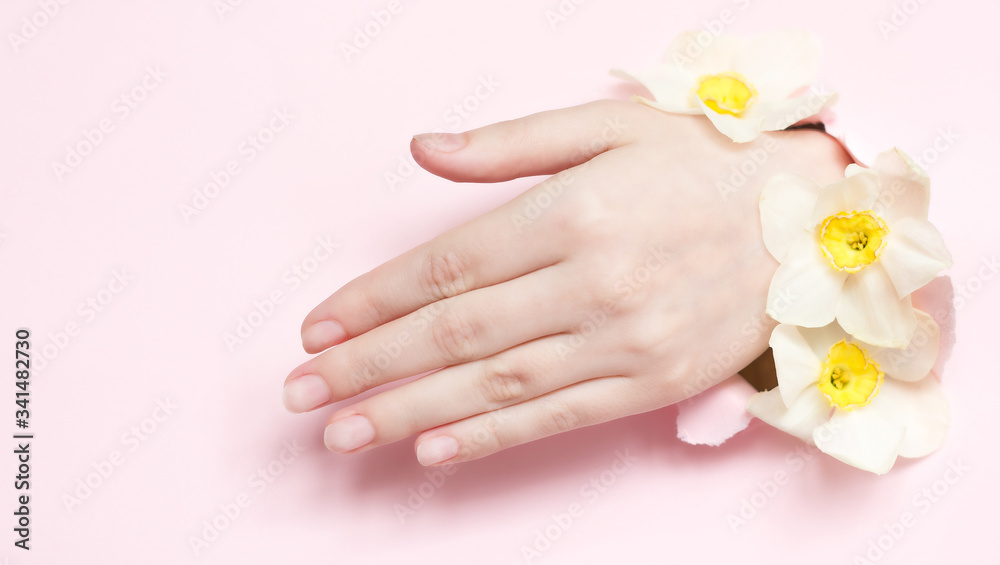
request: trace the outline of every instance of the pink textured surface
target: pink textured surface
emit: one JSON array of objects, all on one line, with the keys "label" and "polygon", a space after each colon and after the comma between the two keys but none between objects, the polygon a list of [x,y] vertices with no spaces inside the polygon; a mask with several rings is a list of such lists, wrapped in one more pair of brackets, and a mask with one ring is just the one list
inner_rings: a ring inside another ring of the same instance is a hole
[{"label": "pink textured surface", "polygon": [[[0,173],[0,345],[11,360],[16,327],[31,327],[36,351],[58,352],[32,380],[31,552],[13,547],[14,467],[11,438],[0,456],[4,542],[0,557],[10,563],[512,563],[525,561],[525,547],[539,552],[536,563],[678,562],[685,563],[851,563],[870,550],[878,563],[978,562],[995,537],[998,399],[995,319],[998,312],[996,137],[1000,122],[991,108],[1000,85],[995,2],[726,0],[710,3],[651,0],[507,2],[407,1],[384,27],[371,22],[389,1],[342,2],[245,0],[220,18],[214,0],[68,2],[52,17],[38,16],[53,0],[9,0],[1,6]],[[797,441],[759,423],[717,449],[686,445],[675,438],[674,407],[551,438],[430,476],[415,461],[410,441],[349,458],[330,454],[321,445],[321,426],[329,410],[297,417],[282,410],[279,388],[287,371],[303,360],[297,329],[307,311],[341,284],[423,240],[505,201],[531,185],[531,179],[490,186],[453,185],[406,166],[410,136],[421,131],[462,129],[624,92],[606,70],[652,64],[679,30],[720,27],[745,35],[783,27],[809,27],[824,40],[823,82],[842,94],[837,110],[850,129],[878,148],[895,144],[925,162],[934,182],[932,216],[953,249],[959,336],[944,382],[954,415],[950,438],[940,452],[878,478],[803,451]],[[230,183],[188,223],[179,209],[234,160]],[[51,165],[103,125],[108,132],[76,169],[58,178]],[[256,153],[242,144],[286,109],[289,123]],[[232,351],[222,337],[249,316],[262,323]],[[2,429],[14,433],[13,376],[5,372]],[[365,26],[379,34],[348,62],[341,49]],[[198,556],[189,543],[213,520],[226,526]],[[23,43],[10,42],[25,26],[23,18],[45,23]],[[258,317],[251,312],[277,291],[282,302]],[[233,521],[217,517],[237,501],[248,503]],[[306,278],[285,274],[298,266],[316,269]],[[285,446],[293,441],[305,449],[293,457]],[[404,177],[391,190],[385,172]],[[567,12],[553,27],[546,13]],[[338,244],[329,255],[317,238]],[[468,101],[467,118],[451,109]],[[68,510],[67,496],[86,495]],[[882,34],[880,19],[899,29]]]},{"label": "pink textured surface", "polygon": [[745,410],[748,401],[757,391],[741,376],[737,374],[702,392],[677,404],[677,437],[688,444],[718,446],[736,434],[747,428],[752,418]]}]

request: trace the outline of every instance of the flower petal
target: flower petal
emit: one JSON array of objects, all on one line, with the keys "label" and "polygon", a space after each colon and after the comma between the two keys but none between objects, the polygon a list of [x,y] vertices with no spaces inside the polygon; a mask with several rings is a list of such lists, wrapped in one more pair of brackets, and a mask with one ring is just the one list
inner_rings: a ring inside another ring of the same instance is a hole
[{"label": "flower petal", "polygon": [[933,317],[923,311],[913,309],[917,320],[917,329],[909,343],[905,349],[876,347],[870,347],[866,348],[870,356],[877,362],[884,373],[893,379],[904,381],[917,381],[925,378],[931,371],[939,354],[940,344],[940,329]]},{"label": "flower petal", "polygon": [[733,71],[735,53],[742,49],[743,40],[733,36],[713,37],[705,31],[680,33],[668,47],[662,63],[652,68],[641,71],[612,70],[610,74],[620,78],[639,82],[653,95],[654,101],[638,96],[638,101],[655,108],[672,113],[699,114],[703,111],[695,102],[695,98],[692,94],[699,78],[704,75]]},{"label": "flower petal", "polygon": [[640,72],[629,72],[618,69],[612,69],[611,74],[616,77],[641,83],[653,96],[655,100],[649,100],[640,96],[634,97],[637,101],[666,112],[688,114],[699,114],[703,110],[691,104],[691,92],[695,79],[684,76],[680,73],[669,73],[656,69]]},{"label": "flower petal", "polygon": [[784,404],[778,387],[769,391],[757,393],[748,401],[746,409],[749,413],[770,425],[797,437],[808,443],[813,443],[813,431],[828,421],[832,409],[829,402],[820,391],[818,387],[808,387],[801,392],[789,408]]},{"label": "flower petal", "polygon": [[761,97],[760,101],[749,108],[746,114],[746,118],[755,117],[759,114],[760,126],[763,131],[776,131],[783,130],[792,125],[820,113],[825,108],[833,104],[839,98],[837,93],[820,94],[811,92],[807,95],[788,99],[771,100]]},{"label": "flower petal", "polygon": [[917,322],[909,296],[899,299],[888,275],[883,267],[878,263],[874,263],[860,271],[851,274],[843,286],[843,291],[836,306],[836,318],[845,331],[857,339],[876,346],[902,348],[907,346],[916,329]]},{"label": "flower petal", "polygon": [[823,372],[823,361],[816,354],[802,334],[801,327],[785,324],[779,324],[773,331],[770,338],[769,344],[773,351],[773,355],[778,382],[778,389],[786,406],[792,405],[794,400],[806,387],[815,385]]},{"label": "flower petal", "polygon": [[678,438],[689,444],[718,446],[734,435],[747,427],[752,417],[746,412],[747,400],[757,392],[743,377],[738,374],[678,404],[677,429]]},{"label": "flower petal", "polygon": [[856,409],[850,412],[837,410],[827,425],[816,428],[813,434],[813,441],[820,450],[843,462],[858,468],[878,474],[883,474],[891,469],[896,459],[905,434],[905,427],[887,419],[880,412],[864,409]]},{"label": "flower petal", "polygon": [[662,104],[654,100],[651,100],[637,95],[633,95],[632,100],[655,109],[671,113],[682,114],[701,114],[702,110],[699,108],[684,109]]},{"label": "flower petal", "polygon": [[947,400],[937,380],[931,376],[918,382],[910,383],[888,380],[884,384],[878,395],[866,409],[875,411],[885,420],[905,429],[905,434],[899,447],[899,455],[908,458],[923,457],[939,448],[944,442],[950,420]]},{"label": "flower petal", "polygon": [[801,236],[803,231],[811,230],[815,225],[810,223],[811,217],[820,188],[815,182],[805,177],[789,173],[779,173],[769,179],[763,188],[760,198],[760,209],[764,244],[773,257],[781,263],[787,255],[790,242]]},{"label": "flower petal", "polygon": [[736,55],[734,70],[748,78],[763,98],[775,99],[786,98],[795,91],[812,83],[818,76],[821,47],[818,38],[811,33],[801,30],[783,30],[761,35],[749,40]]},{"label": "flower petal", "polygon": [[819,192],[816,206],[813,211],[812,221],[814,225],[821,224],[826,218],[842,212],[861,211],[871,209],[875,203],[879,193],[879,176],[873,171],[852,169],[852,174],[839,181],[823,187]]},{"label": "flower petal", "polygon": [[764,131],[777,131],[782,130],[804,119],[819,113],[822,109],[836,100],[837,94],[812,95],[789,99],[771,100],[759,97],[739,116],[714,111],[696,96],[693,101],[700,106],[719,131],[731,138],[734,142],[743,143],[752,141]]},{"label": "flower petal", "polygon": [[753,113],[753,109],[757,104],[752,105],[742,116],[736,116],[724,113],[719,113],[711,109],[699,97],[694,97],[694,101],[702,111],[712,122],[719,131],[737,143],[743,143],[752,141],[758,137],[762,131],[761,116]]},{"label": "flower petal", "polygon": [[950,278],[946,276],[939,276],[911,295],[912,302],[915,308],[932,315],[940,330],[940,349],[932,371],[940,380],[943,375],[944,366],[950,357],[956,341],[956,319],[955,296],[954,287]]},{"label": "flower petal", "polygon": [[777,269],[769,287],[767,302],[767,313],[773,318],[781,323],[810,327],[822,327],[833,321],[837,312],[837,298],[848,278],[847,274],[833,269],[821,252],[817,243],[811,234],[796,240],[789,250],[785,259]]},{"label": "flower petal", "polygon": [[695,79],[687,86],[688,92],[694,87],[696,79],[704,75],[734,71],[736,55],[745,48],[746,39],[732,35],[722,35],[715,37],[706,37],[707,32],[703,30],[682,32],[669,45],[664,55],[662,66],[673,66],[678,71],[687,73]]},{"label": "flower petal", "polygon": [[840,341],[851,337],[835,322],[823,327],[817,328],[800,328],[799,331],[814,354],[823,364],[826,361],[830,347]]},{"label": "flower petal", "polygon": [[927,220],[930,196],[930,181],[925,172],[898,148],[878,154],[872,168],[880,175],[881,191],[876,212],[890,223],[909,217],[923,220]]},{"label": "flower petal", "polygon": [[869,170],[868,168],[860,165],[856,163],[852,163],[846,166],[845,173],[845,178],[851,177],[859,173]]},{"label": "flower petal", "polygon": [[894,286],[898,297],[906,296],[930,282],[938,273],[952,265],[952,258],[939,231],[930,223],[924,220],[909,217],[898,220],[891,224],[885,247],[882,251],[880,259]]}]

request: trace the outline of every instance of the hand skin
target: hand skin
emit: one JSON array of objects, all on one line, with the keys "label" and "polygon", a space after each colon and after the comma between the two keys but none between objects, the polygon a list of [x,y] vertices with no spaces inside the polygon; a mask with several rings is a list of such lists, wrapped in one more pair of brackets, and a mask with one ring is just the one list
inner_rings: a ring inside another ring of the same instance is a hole
[{"label": "hand skin", "polygon": [[[324,437],[328,449],[343,453],[360,452],[419,434],[414,445],[421,465],[469,461],[539,438],[674,404],[737,372],[765,351],[773,323],[764,313],[768,284],[778,264],[764,248],[757,205],[762,186],[775,172],[795,172],[824,184],[840,179],[851,160],[836,141],[822,132],[806,130],[767,133],[753,143],[735,144],[718,132],[704,116],[673,115],[630,101],[603,100],[565,109],[545,112],[463,133],[416,136],[410,146],[415,158],[427,171],[457,182],[499,182],[530,175],[554,175],[501,207],[442,234],[351,281],[311,311],[301,327],[304,350],[319,354],[290,372],[282,398],[290,412],[304,412],[351,398],[380,385],[436,369],[443,369],[337,410],[330,416]],[[739,187],[730,178],[742,167],[750,173]]]}]

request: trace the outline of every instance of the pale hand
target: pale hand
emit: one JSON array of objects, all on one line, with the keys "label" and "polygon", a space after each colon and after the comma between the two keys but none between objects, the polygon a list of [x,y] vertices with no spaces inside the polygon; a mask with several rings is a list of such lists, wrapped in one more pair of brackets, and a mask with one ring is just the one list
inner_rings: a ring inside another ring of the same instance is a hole
[{"label": "pale hand", "polygon": [[673,404],[733,374],[765,351],[773,323],[763,314],[768,285],[777,265],[762,242],[758,202],[762,186],[775,172],[796,172],[823,184],[838,180],[851,160],[836,141],[821,132],[802,130],[769,133],[748,144],[736,144],[719,133],[704,116],[673,115],[633,102],[606,100],[501,123],[460,134],[417,136],[410,148],[426,170],[456,182],[494,182],[535,175],[555,175],[492,212],[451,230],[349,282],[313,310],[302,325],[303,346],[308,353],[324,352],[290,372],[282,398],[289,411],[302,412],[347,399],[377,386],[439,368],[445,368],[335,411],[323,436],[331,451],[361,452],[417,434],[417,459],[425,465],[468,461],[546,436]]}]

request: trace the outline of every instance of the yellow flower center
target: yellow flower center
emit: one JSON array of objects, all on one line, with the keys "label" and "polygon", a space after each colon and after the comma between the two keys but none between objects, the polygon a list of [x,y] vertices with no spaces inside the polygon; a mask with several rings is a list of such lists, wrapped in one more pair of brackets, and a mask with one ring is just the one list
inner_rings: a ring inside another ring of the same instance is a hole
[{"label": "yellow flower center", "polygon": [[820,230],[820,245],[824,255],[835,269],[851,273],[856,272],[877,261],[886,243],[885,237],[889,232],[888,225],[878,216],[869,210],[865,211],[844,212],[825,218]]},{"label": "yellow flower center", "polygon": [[721,74],[701,76],[695,89],[695,94],[710,108],[718,113],[725,113],[737,116],[741,114],[755,98],[757,93],[751,84],[742,75],[732,72],[726,72]]},{"label": "yellow flower center", "polygon": [[857,345],[841,340],[830,347],[825,365],[818,383],[819,388],[833,406],[849,411],[855,408],[868,405],[877,395],[883,380],[883,374],[878,364],[870,358],[865,350]]}]

